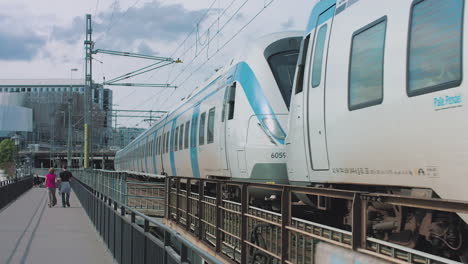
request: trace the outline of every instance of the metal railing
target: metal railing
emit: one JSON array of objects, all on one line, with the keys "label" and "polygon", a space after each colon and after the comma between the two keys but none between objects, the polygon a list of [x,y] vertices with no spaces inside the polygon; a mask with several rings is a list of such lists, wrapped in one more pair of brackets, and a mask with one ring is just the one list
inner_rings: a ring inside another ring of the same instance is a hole
[{"label": "metal railing", "polygon": [[[317,244],[323,242],[372,256],[395,263],[459,263],[454,261],[402,246],[377,239],[367,234],[369,205],[373,203],[378,203],[405,208],[416,208],[457,213],[468,213],[468,202],[368,193],[333,189],[278,185],[182,177],[165,177],[165,187],[158,183],[151,183],[139,181],[128,172],[90,171],[78,174],[79,179],[85,182],[91,192],[98,193],[106,199],[121,204],[129,210],[135,211],[136,216],[146,214],[150,209],[160,213],[164,212],[165,223],[224,262],[235,263],[297,263],[301,264],[316,263],[315,254]],[[307,206],[292,197],[307,196],[316,198],[319,206],[327,207],[329,202],[345,202],[350,204],[349,225],[343,225],[343,216],[333,219],[316,213],[306,214]],[[263,205],[252,203],[255,194],[261,192],[275,194],[279,203],[272,205],[270,209],[259,208]],[[238,193],[232,198],[226,198],[223,193]]]},{"label": "metal railing", "polygon": [[73,174],[88,186],[92,186],[93,189],[116,201],[134,209],[136,209],[147,215],[163,217],[164,215],[164,198],[165,186],[164,182],[161,183],[137,181],[130,176],[136,176],[125,172],[120,172],[101,170],[94,170],[90,171],[80,170],[74,170]]},{"label": "metal railing", "polygon": [[218,260],[193,244],[188,240],[168,227],[145,215],[119,202],[112,199],[78,179],[72,181],[73,189],[90,219],[117,262],[126,264],[139,263],[201,263],[202,258],[210,263],[217,264],[222,262]]},{"label": "metal railing", "polygon": [[[468,213],[468,202],[417,198],[405,196],[366,193],[333,189],[264,184],[180,177],[167,177],[166,186],[167,197],[166,219],[173,223],[193,237],[210,248],[227,262],[238,263],[315,263],[315,247],[318,242],[325,242],[386,260],[395,263],[459,263],[444,258],[367,236],[367,203],[372,200],[391,205],[461,213]],[[332,219],[325,225],[309,219],[303,219],[293,214],[293,195],[310,195],[324,199],[330,198],[351,202],[351,230],[335,227]],[[281,203],[279,213],[259,208],[251,204],[250,192],[268,190],[279,195]],[[237,189],[241,197],[240,201],[224,199],[222,193],[225,188]],[[209,195],[205,189],[209,183],[216,193]]]},{"label": "metal railing", "polygon": [[2,181],[0,183],[0,209],[1,209],[24,193],[28,190],[32,188],[33,184],[33,177],[25,177],[21,178],[15,178],[10,180]]}]

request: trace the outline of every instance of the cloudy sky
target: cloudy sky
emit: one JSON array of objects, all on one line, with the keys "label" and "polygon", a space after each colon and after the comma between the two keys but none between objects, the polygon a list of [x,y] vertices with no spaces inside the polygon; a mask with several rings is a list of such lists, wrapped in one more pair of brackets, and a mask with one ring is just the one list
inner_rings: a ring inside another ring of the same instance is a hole
[{"label": "cloudy sky", "polygon": [[[81,78],[84,74],[84,60],[85,14],[91,14],[93,23],[93,39],[97,48],[140,53],[182,59],[184,63],[170,66],[124,81],[144,83],[170,83],[178,86],[178,89],[113,87],[115,109],[148,110],[167,110],[212,74],[216,68],[223,66],[248,41],[269,33],[288,30],[304,30],[309,13],[317,0],[79,0],[44,0],[40,1],[24,0],[0,2],[0,79],[33,79],[70,78],[70,68],[79,68],[78,72],[73,72],[73,78]],[[93,63],[93,81],[100,83],[104,77],[108,80],[152,63],[152,61],[97,54]],[[130,119],[122,118],[118,120],[119,125],[129,126],[148,127],[141,119]]]}]

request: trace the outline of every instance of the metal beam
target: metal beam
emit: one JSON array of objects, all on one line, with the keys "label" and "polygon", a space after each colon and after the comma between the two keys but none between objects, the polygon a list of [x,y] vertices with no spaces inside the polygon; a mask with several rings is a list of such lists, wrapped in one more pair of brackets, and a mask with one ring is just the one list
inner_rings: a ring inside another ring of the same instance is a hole
[{"label": "metal beam", "polygon": [[161,116],[152,116],[148,115],[144,116],[132,115],[112,115],[112,117],[128,117],[143,118],[161,118]]},{"label": "metal beam", "polygon": [[156,113],[166,113],[169,111],[153,110],[124,110],[114,109],[110,111],[117,112],[146,112],[151,113],[149,112]]},{"label": "metal beam", "polygon": [[153,84],[135,83],[104,83],[104,85],[117,86],[124,86],[141,87],[149,87],[166,88],[176,88],[178,87],[173,85],[167,84]]},{"label": "metal beam", "polygon": [[142,72],[143,68],[147,69],[144,67],[133,72],[135,73],[128,73],[115,78],[103,83],[103,85],[107,85],[111,83],[115,83],[115,82],[123,80],[139,75],[167,66],[172,64],[175,62],[164,62],[166,63],[161,65],[157,65],[154,67],[150,68]]},{"label": "metal beam", "polygon": [[102,49],[97,49],[93,51],[93,54],[101,53],[104,54],[120,56],[131,57],[145,59],[157,60],[162,61],[168,61],[178,63],[182,62],[179,59],[175,60],[171,58],[155,56],[140,54],[128,52],[115,51]]}]

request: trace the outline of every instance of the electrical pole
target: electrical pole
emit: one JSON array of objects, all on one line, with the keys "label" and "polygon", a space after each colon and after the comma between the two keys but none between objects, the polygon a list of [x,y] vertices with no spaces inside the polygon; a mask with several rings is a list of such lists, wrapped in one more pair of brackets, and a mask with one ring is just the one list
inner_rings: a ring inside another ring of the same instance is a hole
[{"label": "electrical pole", "polygon": [[93,50],[92,34],[91,15],[87,13],[86,18],[86,39],[84,43],[86,52],[85,71],[85,75],[84,112],[84,161],[83,166],[85,169],[89,168],[89,164],[90,142],[90,133],[91,119],[90,112],[92,108],[91,94],[92,84],[92,48]]},{"label": "electrical pole", "polygon": [[68,120],[68,130],[67,151],[67,167],[71,168],[72,166],[72,135],[73,133],[72,128],[72,124],[73,98],[72,94],[73,96],[72,89],[73,91],[72,79],[72,75],[73,71],[78,71],[78,69],[74,68],[72,68],[70,72],[70,85],[68,103],[68,111],[69,115]]}]

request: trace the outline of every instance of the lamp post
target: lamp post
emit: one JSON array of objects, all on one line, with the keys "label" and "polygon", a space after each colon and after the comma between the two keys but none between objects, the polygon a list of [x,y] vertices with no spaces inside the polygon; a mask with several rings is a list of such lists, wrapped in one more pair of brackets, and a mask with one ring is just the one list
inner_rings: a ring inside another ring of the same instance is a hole
[{"label": "lamp post", "polygon": [[15,148],[15,155],[14,159],[15,163],[15,177],[19,176],[17,174],[18,153],[20,141],[20,137],[15,132],[15,135],[11,138],[14,142]]},{"label": "lamp post", "polygon": [[68,130],[67,151],[67,166],[71,168],[72,166],[72,117],[72,113],[73,109],[72,104],[73,104],[72,91],[73,87],[72,82],[72,75],[74,71],[78,71],[78,69],[73,67],[70,71],[70,85],[68,103],[68,112],[69,116],[68,121]]}]

